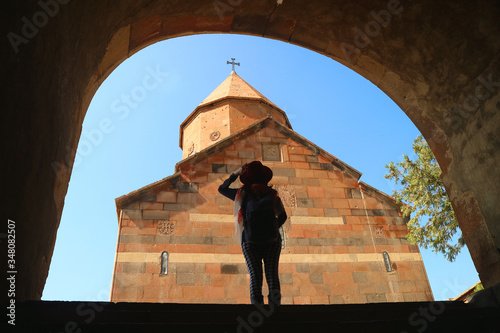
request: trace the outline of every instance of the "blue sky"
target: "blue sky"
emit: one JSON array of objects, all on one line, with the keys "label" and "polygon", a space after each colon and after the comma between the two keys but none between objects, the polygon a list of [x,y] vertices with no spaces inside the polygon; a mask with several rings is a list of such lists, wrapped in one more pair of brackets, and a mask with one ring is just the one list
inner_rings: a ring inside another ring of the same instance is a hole
[{"label": "blue sky", "polygon": [[[109,300],[118,228],[114,199],[174,173],[174,165],[183,158],[179,145],[179,125],[230,73],[232,67],[225,62],[233,58],[242,65],[235,70],[241,77],[287,113],[294,130],[338,158],[363,173],[361,180],[388,194],[392,194],[395,185],[382,177],[387,173],[384,166],[391,161],[400,162],[404,153],[414,157],[411,145],[419,132],[410,120],[394,102],[373,84],[356,73],[333,60],[319,54],[297,46],[263,38],[237,35],[200,35],[173,39],[154,44],[140,51],[125,61],[109,76],[96,93],[87,112],[65,203],[49,274],[42,297],[43,300]],[[479,280],[467,249],[465,248],[454,263],[447,262],[442,255],[421,249],[428,276],[436,300],[453,298]]]}]

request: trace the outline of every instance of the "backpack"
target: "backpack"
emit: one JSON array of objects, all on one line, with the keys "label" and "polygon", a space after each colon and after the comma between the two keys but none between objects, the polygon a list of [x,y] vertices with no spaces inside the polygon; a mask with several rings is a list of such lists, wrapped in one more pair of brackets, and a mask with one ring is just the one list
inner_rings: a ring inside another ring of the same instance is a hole
[{"label": "backpack", "polygon": [[251,191],[247,191],[246,200],[243,225],[244,225],[244,237],[247,242],[254,243],[266,243],[278,240],[280,236],[278,224],[274,209],[274,203],[277,192],[272,190],[260,198],[253,195]]}]

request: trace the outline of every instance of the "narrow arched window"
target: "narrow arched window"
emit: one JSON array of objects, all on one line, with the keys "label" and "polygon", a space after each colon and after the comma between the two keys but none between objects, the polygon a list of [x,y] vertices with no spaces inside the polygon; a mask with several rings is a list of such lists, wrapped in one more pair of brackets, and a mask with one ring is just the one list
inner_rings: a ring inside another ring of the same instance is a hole
[{"label": "narrow arched window", "polygon": [[282,242],[281,246],[282,244],[282,248],[283,250],[286,246],[287,242],[287,235],[282,225],[279,229],[279,230],[281,237]]},{"label": "narrow arched window", "polygon": [[388,252],[387,251],[383,251],[383,257],[387,273],[392,271],[392,268]]},{"label": "narrow arched window", "polygon": [[169,274],[168,273],[168,263],[169,255],[167,251],[163,251],[161,257],[161,270],[160,274],[163,275]]}]

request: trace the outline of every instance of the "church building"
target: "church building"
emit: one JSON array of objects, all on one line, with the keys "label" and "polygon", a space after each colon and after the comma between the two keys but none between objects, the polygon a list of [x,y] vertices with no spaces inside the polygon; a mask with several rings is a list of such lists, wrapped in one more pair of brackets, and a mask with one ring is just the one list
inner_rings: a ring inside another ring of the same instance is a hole
[{"label": "church building", "polygon": [[[111,302],[221,303],[250,304],[249,276],[241,249],[234,235],[233,202],[218,193],[218,187],[234,171],[246,163],[258,160],[272,169],[274,176],[269,184],[279,192],[289,218],[282,228],[282,249],[279,268],[283,304],[330,304],[431,301],[433,297],[419,248],[406,240],[407,228],[395,199],[359,180],[361,173],[295,132],[284,112],[236,74],[234,70],[180,125],[180,145],[184,158],[176,164],[174,174],[116,199],[119,229],[111,293]],[[267,296],[267,287],[264,281],[263,295]],[[238,179],[231,187],[241,186]]]}]

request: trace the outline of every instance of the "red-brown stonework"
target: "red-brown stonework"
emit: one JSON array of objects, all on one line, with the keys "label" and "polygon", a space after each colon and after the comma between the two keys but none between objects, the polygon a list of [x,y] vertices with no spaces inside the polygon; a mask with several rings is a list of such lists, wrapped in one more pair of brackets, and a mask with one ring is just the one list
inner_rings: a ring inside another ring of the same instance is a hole
[{"label": "red-brown stonework", "polygon": [[[259,114],[247,122],[242,121],[236,131],[221,132],[221,136],[215,143],[206,141],[206,148],[187,157],[177,164],[175,174],[131,193],[116,200],[119,217],[119,236],[111,299],[116,302],[249,303],[249,277],[240,246],[234,236],[233,202],[218,193],[218,186],[235,170],[245,163],[260,159],[272,169],[274,176],[270,184],[277,189],[283,199],[289,217],[283,228],[283,246],[279,270],[284,304],[326,304],[433,300],[425,269],[417,246],[412,245],[406,240],[407,228],[394,199],[359,181],[360,173],[291,130],[286,117],[277,117],[270,114]],[[244,101],[243,97],[234,101],[226,101],[227,107],[248,115],[253,101]],[[263,160],[263,149],[272,142],[279,151],[280,160]],[[206,116],[216,118],[222,114],[219,106],[215,105],[204,111]],[[382,253],[389,253],[391,271],[387,272]],[[232,121],[240,116],[225,112],[223,118]],[[168,263],[162,261],[163,251],[168,252]],[[194,136],[184,132],[185,138]],[[268,288],[264,282],[264,295]],[[241,185],[237,180],[233,187]]]}]

